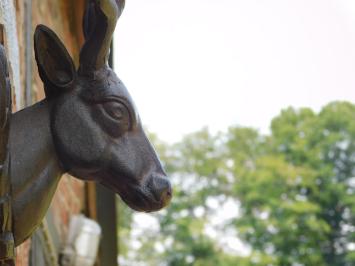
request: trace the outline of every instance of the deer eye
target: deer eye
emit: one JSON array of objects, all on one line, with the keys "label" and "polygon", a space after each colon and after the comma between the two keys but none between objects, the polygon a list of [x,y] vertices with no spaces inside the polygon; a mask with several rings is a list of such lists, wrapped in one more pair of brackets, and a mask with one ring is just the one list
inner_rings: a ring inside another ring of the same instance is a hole
[{"label": "deer eye", "polygon": [[133,122],[131,112],[131,110],[127,104],[123,102],[118,99],[112,99],[106,98],[95,104],[96,108],[92,108],[92,117],[96,123],[98,123],[104,132],[105,132],[113,138],[117,138],[124,134],[132,129]]},{"label": "deer eye", "polygon": [[109,101],[102,104],[104,110],[107,116],[111,119],[118,122],[122,130],[127,130],[130,126],[130,117],[129,112],[126,106],[123,104],[117,101]]},{"label": "deer eye", "polygon": [[128,113],[125,106],[122,104],[118,102],[114,101],[110,101],[103,104],[104,109],[108,115],[112,118],[116,120],[121,120],[128,116]]}]

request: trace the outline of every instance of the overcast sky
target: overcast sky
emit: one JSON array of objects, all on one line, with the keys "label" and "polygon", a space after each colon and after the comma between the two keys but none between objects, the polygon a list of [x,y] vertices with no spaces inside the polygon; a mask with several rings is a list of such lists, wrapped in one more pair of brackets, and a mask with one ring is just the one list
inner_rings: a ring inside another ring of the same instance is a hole
[{"label": "overcast sky", "polygon": [[281,109],[291,105],[297,107],[306,106],[318,110],[331,100],[346,100],[355,102],[355,1],[351,0],[127,0],[126,8],[119,22],[115,35],[115,70],[131,92],[139,111],[144,124],[161,138],[168,141],[178,141],[183,134],[197,130],[204,126],[209,126],[213,131],[222,130],[233,124],[258,128],[263,132],[267,132],[271,119],[279,113]]}]

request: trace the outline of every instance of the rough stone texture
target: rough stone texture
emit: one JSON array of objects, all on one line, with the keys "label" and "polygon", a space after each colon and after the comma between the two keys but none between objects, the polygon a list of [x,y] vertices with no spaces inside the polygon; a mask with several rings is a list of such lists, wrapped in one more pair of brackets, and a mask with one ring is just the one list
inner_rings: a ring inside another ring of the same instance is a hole
[{"label": "rough stone texture", "polygon": [[[47,0],[32,0],[32,36],[37,24],[44,24],[52,28],[58,35],[64,43],[77,65],[80,48],[83,41],[81,23],[85,0],[63,0],[59,1]],[[19,110],[24,106],[25,102],[24,98],[25,94],[24,89],[26,87],[25,80],[26,65],[24,64],[26,56],[26,28],[25,15],[26,5],[30,2],[27,0],[0,0],[0,23],[5,25],[6,35],[6,46],[11,66],[12,75],[14,91],[14,109]],[[57,190],[56,194],[50,207],[54,216],[54,222],[62,242],[66,239],[69,219],[72,214],[79,213],[83,211],[85,207],[85,187],[84,183],[69,176],[63,176]],[[38,74],[33,52],[32,53],[32,67],[33,71],[32,80],[32,97],[34,103],[40,100],[44,97],[43,86]],[[17,248],[17,266],[27,266],[30,246],[30,239]]]}]

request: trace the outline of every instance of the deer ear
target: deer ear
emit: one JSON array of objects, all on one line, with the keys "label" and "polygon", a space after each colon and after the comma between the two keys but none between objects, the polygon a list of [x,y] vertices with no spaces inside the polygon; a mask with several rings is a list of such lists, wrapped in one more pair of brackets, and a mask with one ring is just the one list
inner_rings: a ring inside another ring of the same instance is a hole
[{"label": "deer ear", "polygon": [[54,95],[58,95],[62,90],[71,88],[71,85],[75,78],[76,73],[74,63],[62,42],[52,30],[43,25],[39,25],[36,29],[34,36],[35,56],[37,63],[40,76],[45,86],[45,92],[47,97]]}]

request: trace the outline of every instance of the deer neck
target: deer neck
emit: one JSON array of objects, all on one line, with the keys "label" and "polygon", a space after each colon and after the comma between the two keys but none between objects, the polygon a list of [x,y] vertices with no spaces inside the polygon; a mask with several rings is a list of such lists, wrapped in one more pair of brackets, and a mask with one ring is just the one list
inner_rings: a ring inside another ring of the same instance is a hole
[{"label": "deer neck", "polygon": [[43,101],[16,113],[12,116],[10,132],[11,172],[14,225],[15,242],[18,244],[25,240],[36,228],[41,222],[49,206],[61,176],[64,172],[56,155],[52,139],[50,127],[50,115],[51,103],[44,99]]}]

